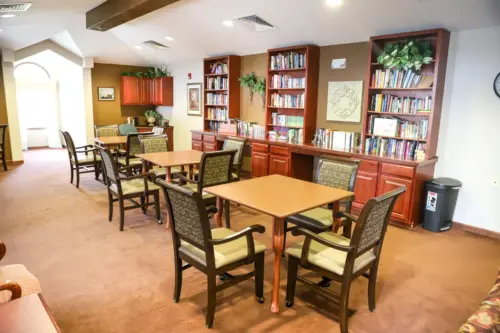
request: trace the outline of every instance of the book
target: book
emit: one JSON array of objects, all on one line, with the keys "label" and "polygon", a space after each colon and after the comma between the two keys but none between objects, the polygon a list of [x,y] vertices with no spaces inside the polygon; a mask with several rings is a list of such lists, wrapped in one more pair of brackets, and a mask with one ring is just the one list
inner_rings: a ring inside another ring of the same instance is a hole
[{"label": "book", "polygon": [[289,95],[282,95],[278,93],[273,93],[270,97],[270,106],[278,107],[291,108],[303,108],[304,106],[305,94]]},{"label": "book", "polygon": [[377,136],[384,136],[395,137],[403,139],[426,140],[428,131],[428,125],[429,121],[427,119],[414,121],[407,121],[396,118],[382,118],[375,115],[371,115],[368,119],[368,133]]},{"label": "book", "polygon": [[374,88],[394,88],[398,89],[421,88],[429,88],[433,86],[433,76],[423,75],[417,74],[411,70],[406,71],[400,70],[392,70],[388,69],[384,70],[378,69],[372,74],[371,87]]},{"label": "book", "polygon": [[270,59],[270,69],[273,70],[302,69],[305,68],[306,60],[306,53],[288,52],[284,53],[279,53],[276,55],[272,55]]},{"label": "book", "polygon": [[353,132],[335,131],[329,129],[321,128],[316,129],[316,130],[313,142],[316,145],[322,148],[331,149],[336,149],[346,151],[350,151],[354,150],[359,149],[361,142],[361,133],[357,132]]}]

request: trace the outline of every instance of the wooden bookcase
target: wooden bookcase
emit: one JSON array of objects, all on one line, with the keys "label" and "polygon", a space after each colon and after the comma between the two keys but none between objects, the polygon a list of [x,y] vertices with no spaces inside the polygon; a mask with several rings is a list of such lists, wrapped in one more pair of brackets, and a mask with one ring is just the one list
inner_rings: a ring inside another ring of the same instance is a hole
[{"label": "wooden bookcase", "polygon": [[[316,128],[317,101],[319,68],[319,47],[314,45],[301,45],[297,46],[272,49],[268,50],[268,72],[266,82],[266,116],[265,120],[266,132],[274,130],[303,129],[303,142],[311,142]],[[273,56],[290,54],[292,52],[298,54],[306,55],[303,68],[275,69],[271,67],[271,61]],[[271,98],[273,94],[277,94],[281,96],[289,95],[294,96],[304,94],[304,101],[303,106],[290,108],[291,107],[276,107],[271,104]],[[273,80],[274,75],[290,76],[292,78],[301,78],[305,80],[305,87],[301,88],[294,87],[290,88],[275,87]],[[273,124],[273,113],[286,116],[303,117],[303,125],[299,126],[277,126]]]},{"label": "wooden bookcase", "polygon": [[[367,144],[367,138],[375,137],[386,138],[390,139],[395,137],[386,137],[376,136],[370,133],[370,116],[381,117],[395,117],[405,121],[416,122],[422,120],[428,120],[427,137],[419,139],[406,139],[410,142],[414,141],[425,144],[425,160],[428,160],[436,156],[440,122],[449,45],[450,33],[443,29],[436,29],[432,30],[428,30],[371,37],[370,40],[369,63],[367,76],[366,80],[367,84],[364,97],[364,110],[362,124],[362,146],[364,152]],[[385,70],[384,66],[377,63],[377,58],[381,53],[387,43],[401,42],[407,40],[429,41],[432,47],[434,60],[429,64],[423,65],[419,74],[433,77],[433,85],[429,88],[374,88],[373,79],[374,73],[378,70]],[[371,109],[372,95],[381,94],[399,97],[422,98],[428,97],[432,98],[430,112],[418,112],[412,114],[385,112],[377,112]],[[394,139],[401,139],[397,137]]]},{"label": "wooden bookcase", "polygon": [[[215,130],[213,125],[225,121],[225,119],[211,117],[210,112],[213,109],[226,110],[227,114],[227,118],[240,118],[240,85],[238,79],[240,75],[241,64],[241,60],[240,56],[230,55],[222,56],[207,58],[204,59],[204,105],[203,109],[204,125],[204,130],[208,131]],[[210,103],[208,98],[211,94],[222,95],[227,96],[227,103]],[[219,64],[227,66],[227,72],[217,73],[212,73],[211,69],[214,64]],[[227,80],[227,85],[214,88],[214,86],[209,86],[209,80]]]}]

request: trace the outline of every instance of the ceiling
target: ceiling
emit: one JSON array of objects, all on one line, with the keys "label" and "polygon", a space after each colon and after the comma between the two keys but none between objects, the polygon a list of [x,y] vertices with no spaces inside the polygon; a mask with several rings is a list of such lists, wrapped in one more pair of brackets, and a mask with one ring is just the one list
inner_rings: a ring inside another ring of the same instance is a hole
[{"label": "ceiling", "polygon": [[[500,0],[344,0],[340,7],[333,9],[325,5],[325,0],[183,0],[105,32],[99,32],[85,29],[85,12],[100,4],[103,0],[30,0],[34,3],[29,10],[14,18],[0,18],[0,47],[16,50],[50,38],[62,46],[81,56],[94,57],[96,62],[138,65],[171,65],[198,60],[207,56],[230,53],[242,55],[265,52],[269,48],[306,43],[325,45],[365,41],[374,35],[440,27],[455,31],[500,26]],[[221,21],[256,14],[277,27],[278,29],[260,33],[253,32],[237,23],[232,27],[223,26]],[[155,40],[172,48],[165,51],[152,50],[145,47],[140,51],[133,47],[147,40]],[[174,41],[165,40],[165,36],[173,37]],[[0,1],[7,4],[15,1]]]}]

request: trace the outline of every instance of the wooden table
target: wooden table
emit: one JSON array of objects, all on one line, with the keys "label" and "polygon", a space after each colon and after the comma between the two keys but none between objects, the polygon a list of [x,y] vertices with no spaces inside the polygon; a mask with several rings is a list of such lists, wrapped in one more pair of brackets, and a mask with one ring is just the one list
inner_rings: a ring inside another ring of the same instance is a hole
[{"label": "wooden table", "polygon": [[0,333],[61,333],[41,294],[33,294],[31,295],[25,296],[10,302],[0,304]]},{"label": "wooden table", "polygon": [[[272,175],[258,178],[205,188],[205,192],[215,195],[220,200],[225,199],[256,210],[273,217],[274,276],[271,312],[279,313],[279,298],[280,264],[282,253],[284,226],[284,219],[289,216],[330,203],[337,203],[341,200],[354,196],[352,192],[342,190],[279,175]],[[219,226],[223,226],[220,217],[217,221]]]},{"label": "wooden table", "polygon": [[188,151],[181,151],[163,152],[143,154],[138,154],[135,156],[142,159],[142,160],[158,166],[163,167],[167,169],[167,181],[171,183],[171,168],[176,166],[180,166],[189,165],[189,174],[190,180],[193,173],[193,169],[194,165],[200,163],[203,152],[192,150]]},{"label": "wooden table", "polygon": [[95,143],[101,146],[116,146],[125,145],[127,142],[127,136],[107,136],[105,137],[96,137],[92,139]]}]

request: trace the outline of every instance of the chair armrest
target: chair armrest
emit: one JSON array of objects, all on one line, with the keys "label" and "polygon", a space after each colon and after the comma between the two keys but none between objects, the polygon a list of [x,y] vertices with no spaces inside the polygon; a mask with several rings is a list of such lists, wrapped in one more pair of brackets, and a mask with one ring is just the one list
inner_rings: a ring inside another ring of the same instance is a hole
[{"label": "chair armrest", "polygon": [[253,225],[244,229],[234,234],[224,238],[216,239],[211,239],[210,242],[213,245],[219,245],[227,243],[235,240],[245,236],[247,241],[247,247],[248,255],[247,259],[249,263],[254,261],[255,257],[255,246],[253,236],[253,231],[261,234],[265,232],[265,227],[261,225]]},{"label": "chair armrest", "polygon": [[91,147],[89,148],[94,148],[94,146],[92,145],[84,145],[86,146],[75,147],[76,150],[81,149],[87,148]]},{"label": "chair armrest", "polygon": [[133,170],[137,169],[137,165],[129,165],[131,166],[127,166],[117,169],[118,173],[124,173],[128,170]]},{"label": "chair armrest", "polygon": [[197,182],[192,180],[191,180],[187,177],[182,174],[177,174],[178,176],[177,178],[190,183],[193,184],[197,184]]},{"label": "chair armrest", "polygon": [[146,174],[142,174],[126,177],[118,177],[118,180],[123,181],[125,181],[137,179],[144,179],[148,180],[151,177],[155,177],[156,175],[152,172]]},{"label": "chair armrest", "polygon": [[357,222],[357,217],[349,213],[345,212],[337,212],[335,215],[336,218],[345,218],[354,222]]},{"label": "chair armrest", "polygon": [[5,244],[1,241],[0,242],[0,261],[5,256],[6,252],[6,248]]},{"label": "chair armrest", "polygon": [[78,153],[85,153],[85,155],[88,155],[89,152],[93,152],[95,156],[97,150],[96,148],[88,149],[83,149],[85,147],[79,147],[82,148],[82,150],[79,150],[75,152]]},{"label": "chair armrest", "polygon": [[22,296],[22,292],[21,288],[19,284],[13,281],[6,281],[5,283],[1,284],[0,285],[0,292],[3,291],[10,291],[12,294],[10,301],[20,298]]}]

